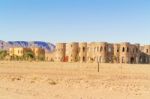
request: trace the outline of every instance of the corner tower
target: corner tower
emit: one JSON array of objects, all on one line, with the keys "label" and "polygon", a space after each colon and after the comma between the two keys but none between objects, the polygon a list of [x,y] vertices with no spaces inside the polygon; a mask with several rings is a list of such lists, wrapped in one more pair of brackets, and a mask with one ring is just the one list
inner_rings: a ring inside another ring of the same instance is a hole
[{"label": "corner tower", "polygon": [[86,62],[87,60],[87,43],[85,42],[81,42],[83,43],[79,43],[79,61],[82,62]]},{"label": "corner tower", "polygon": [[65,60],[68,62],[77,62],[79,57],[78,56],[78,43],[77,42],[73,42],[71,43],[67,43],[66,48],[66,53]]},{"label": "corner tower", "polygon": [[66,44],[64,43],[58,43],[56,44],[55,53],[55,61],[59,62],[63,62],[65,58],[66,48]]}]

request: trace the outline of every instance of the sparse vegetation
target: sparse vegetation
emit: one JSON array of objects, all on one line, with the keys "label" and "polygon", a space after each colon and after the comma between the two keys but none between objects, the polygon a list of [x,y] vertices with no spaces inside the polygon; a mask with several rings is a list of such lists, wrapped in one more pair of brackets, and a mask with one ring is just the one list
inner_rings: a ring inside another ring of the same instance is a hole
[{"label": "sparse vegetation", "polygon": [[25,55],[22,57],[26,60],[34,60],[35,58],[35,56],[33,52],[29,51],[23,54]]},{"label": "sparse vegetation", "polygon": [[56,81],[52,80],[53,79],[48,79],[48,84],[52,85],[56,85],[57,84]]},{"label": "sparse vegetation", "polygon": [[6,59],[5,58],[8,54],[6,50],[0,50],[0,60]]}]

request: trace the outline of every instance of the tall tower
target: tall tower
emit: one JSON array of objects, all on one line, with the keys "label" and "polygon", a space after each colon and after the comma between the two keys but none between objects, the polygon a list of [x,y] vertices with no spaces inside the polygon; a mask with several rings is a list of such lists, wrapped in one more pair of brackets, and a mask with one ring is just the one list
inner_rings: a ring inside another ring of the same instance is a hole
[{"label": "tall tower", "polygon": [[113,62],[116,63],[120,63],[120,44],[114,44],[114,53]]},{"label": "tall tower", "polygon": [[64,43],[58,43],[56,44],[55,55],[55,59],[54,60],[58,62],[63,62],[65,58],[66,46],[66,44]]},{"label": "tall tower", "polygon": [[150,45],[144,45],[143,54],[144,52],[145,56],[144,62],[146,63],[150,63]]},{"label": "tall tower", "polygon": [[124,42],[120,44],[120,50],[119,48],[120,52],[120,63],[130,63],[130,43],[128,42]]},{"label": "tall tower", "polygon": [[86,62],[87,60],[87,43],[85,42],[81,42],[83,43],[79,43],[79,61],[82,62]]},{"label": "tall tower", "polygon": [[78,51],[78,43],[77,42],[73,42],[71,43],[67,43],[66,48],[66,57],[65,55],[66,61],[71,62],[77,62],[79,60]]}]

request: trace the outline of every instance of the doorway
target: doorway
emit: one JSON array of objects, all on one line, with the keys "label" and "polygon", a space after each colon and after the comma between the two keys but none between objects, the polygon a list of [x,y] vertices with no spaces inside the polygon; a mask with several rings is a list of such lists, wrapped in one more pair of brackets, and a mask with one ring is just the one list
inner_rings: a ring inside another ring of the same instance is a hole
[{"label": "doorway", "polygon": [[132,58],[130,60],[131,64],[135,63],[135,61],[134,57],[130,57]]}]

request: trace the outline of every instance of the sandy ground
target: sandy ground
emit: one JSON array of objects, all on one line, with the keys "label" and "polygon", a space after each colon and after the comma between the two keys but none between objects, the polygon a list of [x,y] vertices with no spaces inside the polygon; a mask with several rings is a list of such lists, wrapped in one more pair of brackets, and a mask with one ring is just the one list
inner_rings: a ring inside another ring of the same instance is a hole
[{"label": "sandy ground", "polygon": [[97,64],[91,63],[61,63],[39,62],[14,62],[0,61],[0,99],[150,99],[150,65],[132,65],[110,64],[100,64],[100,69],[97,73]]}]

